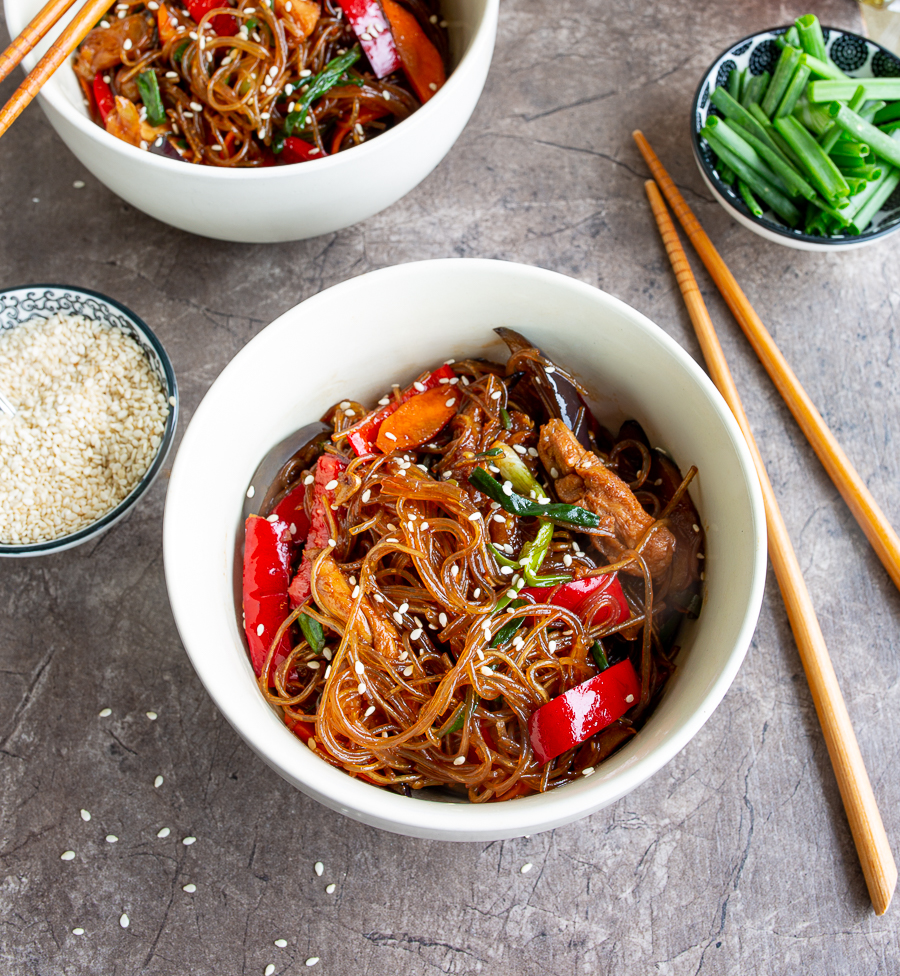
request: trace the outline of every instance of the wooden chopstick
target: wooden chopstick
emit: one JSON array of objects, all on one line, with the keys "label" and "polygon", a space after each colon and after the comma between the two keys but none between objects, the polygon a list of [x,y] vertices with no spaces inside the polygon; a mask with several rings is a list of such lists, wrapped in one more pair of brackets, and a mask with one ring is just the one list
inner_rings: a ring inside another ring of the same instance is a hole
[{"label": "wooden chopstick", "polygon": [[776,574],[820,722],[875,913],[881,915],[888,909],[897,880],[897,869],[851,722],[803,576],[769,479],[716,332],[656,182],[650,180],[645,183],[647,195],[713,381],[731,409],[743,433],[755,464],[763,496],[768,527],[769,556]]},{"label": "wooden chopstick", "polygon": [[50,48],[0,111],[0,137],[4,134],[11,124],[31,101],[56,70],[72,53],[111,5],[111,0],[86,0],[85,4],[73,18]]},{"label": "wooden chopstick", "polygon": [[6,78],[10,73],[57,22],[62,15],[72,6],[75,0],[49,0],[19,35],[0,55],[0,81]]},{"label": "wooden chopstick", "polygon": [[896,586],[900,589],[900,539],[784,358],[773,339],[642,133],[636,129],[633,136],[658,185],[767,372]]}]

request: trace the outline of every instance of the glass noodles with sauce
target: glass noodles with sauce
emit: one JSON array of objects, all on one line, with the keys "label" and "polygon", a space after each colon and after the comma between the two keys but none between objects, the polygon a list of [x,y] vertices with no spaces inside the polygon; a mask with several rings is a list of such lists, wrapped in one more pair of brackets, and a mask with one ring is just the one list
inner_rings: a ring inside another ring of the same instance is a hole
[{"label": "glass noodles with sauce", "polygon": [[247,497],[260,493],[259,513],[246,519],[243,576],[244,630],[260,689],[295,734],[321,759],[365,781],[402,792],[437,786],[479,803],[547,791],[585,775],[631,738],[648,718],[674,669],[679,623],[699,613],[704,537],[688,489],[696,468],[683,475],[667,454],[651,447],[639,423],[629,421],[614,435],[596,421],[576,380],[515,331],[496,329],[512,351],[505,365],[475,358],[424,371],[408,389],[395,384],[372,410],[350,399],[333,406],[270,485],[253,486]]}]

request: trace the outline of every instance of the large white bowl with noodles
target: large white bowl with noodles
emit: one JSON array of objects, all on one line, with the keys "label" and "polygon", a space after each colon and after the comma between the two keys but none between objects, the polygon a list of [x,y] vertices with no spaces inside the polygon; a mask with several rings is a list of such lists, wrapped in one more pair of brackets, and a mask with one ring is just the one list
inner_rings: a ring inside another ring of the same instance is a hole
[{"label": "large white bowl with noodles", "polygon": [[[490,65],[496,33],[499,0],[442,0],[442,11],[448,22],[452,71],[442,89],[410,117],[378,137],[335,155],[293,165],[247,170],[188,164],[153,154],[116,139],[89,118],[71,62],[61,66],[40,92],[39,101],[49,121],[66,145],[93,175],[128,203],[165,223],[203,236],[245,243],[298,240],[325,234],[352,225],[390,206],[420,183],[442,160],[464,128],[479,98]],[[45,0],[3,0],[10,36],[16,37],[43,5]],[[76,3],[45,42],[23,61],[29,71],[81,4]]]},{"label": "large white bowl with noodles", "polygon": [[[187,653],[215,703],[251,748],[285,779],[326,806],[368,824],[407,835],[457,841],[490,840],[529,834],[571,822],[614,802],[650,777],[682,749],[710,716],[735,677],[753,634],[762,598],[766,563],[766,534],[762,498],[751,458],[729,409],[698,364],[654,323],[616,298],[572,278],[528,266],[489,260],[434,260],[377,270],[330,288],[291,309],[258,334],[221,373],[198,408],[184,436],[169,483],[164,526],[165,573],[174,617]],[[324,763],[292,734],[258,691],[240,628],[239,560],[242,504],[254,470],[266,451],[295,429],[321,416],[329,405],[346,398],[372,402],[393,382],[407,383],[424,369],[451,358],[485,356],[503,361],[509,352],[492,330],[499,325],[518,330],[573,373],[590,392],[597,419],[614,427],[628,417],[639,419],[653,444],[664,447],[685,471],[693,463],[700,470],[690,489],[706,534],[704,602],[699,618],[682,628],[678,666],[654,712],[640,732],[591,776],[547,793],[497,803],[471,804],[396,794],[368,784]],[[198,531],[197,499],[203,497],[202,531]]]}]

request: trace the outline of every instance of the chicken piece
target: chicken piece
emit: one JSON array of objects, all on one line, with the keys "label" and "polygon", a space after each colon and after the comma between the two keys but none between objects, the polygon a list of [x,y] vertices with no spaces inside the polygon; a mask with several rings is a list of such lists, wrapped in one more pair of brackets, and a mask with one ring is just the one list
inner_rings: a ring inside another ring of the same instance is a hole
[{"label": "chicken piece", "polygon": [[136,147],[143,148],[167,130],[165,126],[154,127],[145,121],[141,121],[137,106],[127,98],[117,95],[115,101],[115,110],[108,115],[106,122],[106,130],[116,137]]},{"label": "chicken piece", "polygon": [[[325,610],[342,621],[346,621],[350,615],[353,599],[350,587],[331,555],[327,555],[319,562],[315,585],[315,601]],[[363,618],[359,623],[365,641],[372,644],[377,652],[388,660],[396,660],[400,652],[398,635],[392,624],[364,598],[361,607]]]},{"label": "chicken piece", "polygon": [[130,57],[133,61],[141,53],[149,49],[153,39],[155,24],[151,14],[140,13],[120,19],[111,19],[109,28],[96,28],[90,31],[79,49],[74,66],[75,73],[87,81],[92,83],[96,74],[122,63],[122,52],[126,41],[130,41],[129,52]]},{"label": "chicken piece", "polygon": [[[558,496],[564,502],[586,508],[601,517],[600,528],[608,530],[612,536],[594,536],[594,544],[611,560],[622,558],[627,551],[636,547],[654,520],[642,507],[630,488],[596,456],[582,447],[571,431],[561,420],[552,419],[541,427],[538,450],[541,462],[554,479]],[[675,549],[675,538],[667,528],[661,528],[652,535],[641,553],[653,578],[661,577],[669,568]],[[633,566],[623,570],[632,575],[641,575],[639,567]]]}]

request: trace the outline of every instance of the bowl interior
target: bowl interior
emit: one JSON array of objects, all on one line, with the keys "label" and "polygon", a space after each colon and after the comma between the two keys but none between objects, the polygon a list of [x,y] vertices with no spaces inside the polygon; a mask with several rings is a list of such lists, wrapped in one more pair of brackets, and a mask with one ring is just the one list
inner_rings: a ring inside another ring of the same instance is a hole
[{"label": "bowl interior", "polygon": [[82,315],[118,329],[135,340],[145,355],[167,398],[174,398],[159,447],[151,465],[126,498],[96,521],[76,532],[45,542],[20,545],[0,544],[0,556],[30,556],[71,548],[104,531],[121,518],[152,483],[162,466],[171,446],[177,421],[178,407],[177,385],[172,365],[161,343],[145,323],[125,306],[99,293],[85,289],[53,285],[34,285],[0,290],[0,331],[5,331],[37,318],[46,319],[55,314]]},{"label": "bowl interior", "polygon": [[[463,840],[513,836],[571,821],[622,796],[670,759],[707,719],[731,682],[752,635],[762,595],[765,560],[764,515],[752,464],[733,418],[703,372],[680,347],[633,309],[590,286],[551,272],[496,261],[445,260],[406,265],[374,272],[333,287],[285,313],[244,348],[213,384],[184,437],[169,486],[163,535],[167,582],[176,622],[190,658],[219,708],[250,745],[285,778],[330,807],[368,823],[407,834]],[[707,532],[706,597],[701,618],[682,632],[683,658],[661,704],[640,734],[589,778],[543,796],[496,804],[449,804],[395,795],[353,779],[316,759],[287,729],[258,693],[235,612],[233,582],[243,499],[257,463],[269,447],[343,397],[372,403],[391,382],[407,383],[426,366],[465,356],[505,357],[505,348],[491,330],[504,325],[520,330],[549,355],[574,370],[590,392],[598,418],[613,425],[630,416],[641,420],[652,442],[665,447],[684,468],[695,463],[701,471],[691,490]],[[202,485],[208,532],[185,531],[194,522],[196,493]]]},{"label": "bowl interior", "polygon": [[[790,240],[824,246],[856,245],[886,235],[900,226],[900,186],[890,196],[867,229],[860,235],[838,234],[827,237],[814,236],[786,226],[767,209],[760,219],[752,214],[735,188],[723,182],[715,168],[713,151],[699,134],[709,115],[721,116],[720,112],[710,101],[710,95],[715,88],[726,83],[731,70],[748,68],[751,74],[758,75],[767,70],[771,73],[780,53],[774,39],[787,31],[786,26],[753,34],[737,42],[719,56],[703,76],[694,99],[691,126],[694,153],[706,176],[728,203],[755,224]],[[879,44],[853,33],[823,26],[827,52],[839,68],[853,78],[892,77],[900,76],[900,60]]]},{"label": "bowl interior", "polygon": [[[487,0],[442,0],[441,9],[447,21],[452,69],[458,67],[485,21],[485,15],[489,5]],[[112,138],[100,126],[96,126],[90,119],[80,86],[69,59],[42,88],[41,95],[67,117],[85,120],[98,137]],[[43,6],[43,0],[6,0],[4,7],[7,24],[12,37],[16,37]],[[78,10],[76,4],[46,36],[37,47],[24,58],[22,64],[30,71]],[[233,176],[232,171],[206,167],[198,167],[202,172]],[[162,157],[155,157],[165,162],[176,162]],[[249,175],[246,170],[241,170],[243,176]],[[255,170],[249,176],[257,175]]]}]

